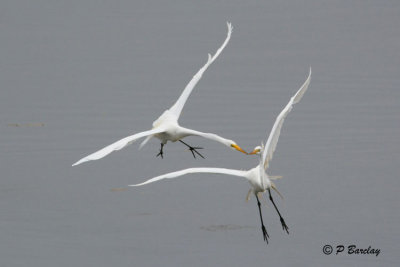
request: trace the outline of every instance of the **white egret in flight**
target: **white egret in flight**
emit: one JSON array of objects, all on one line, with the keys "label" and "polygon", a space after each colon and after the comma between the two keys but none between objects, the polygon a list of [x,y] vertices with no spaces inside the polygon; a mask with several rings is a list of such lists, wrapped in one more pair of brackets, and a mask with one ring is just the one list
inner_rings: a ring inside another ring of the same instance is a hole
[{"label": "white egret in flight", "polygon": [[280,218],[280,221],[283,229],[288,233],[288,228],[277,207],[272,197],[270,189],[273,189],[280,195],[272,181],[270,181],[280,177],[275,176],[271,176],[266,173],[270,159],[271,160],[276,147],[284,120],[292,108],[295,103],[298,103],[304,94],[308,87],[311,79],[311,67],[310,69],[308,77],[304,83],[277,117],[266,143],[255,148],[250,154],[260,154],[260,162],[256,167],[246,171],[221,168],[190,168],[158,176],[141,183],[129,186],[140,186],[164,179],[173,179],[187,174],[196,173],[208,173],[223,174],[242,177],[248,180],[251,186],[251,188],[247,196],[247,201],[252,193],[256,196],[261,223],[261,227],[263,235],[264,241],[268,242],[268,234],[264,225],[261,210],[261,204],[258,197],[263,193],[268,190],[270,200],[273,204]]},{"label": "white egret in flight", "polygon": [[227,23],[228,31],[227,36],[223,44],[217,51],[214,56],[208,55],[207,63],[193,76],[192,80],[188,83],[180,96],[173,106],[165,111],[163,113],[158,119],[153,122],[153,128],[150,130],[138,133],[124,138],[104,148],[81,159],[72,165],[73,166],[80,164],[87,161],[97,160],[102,158],[114,151],[119,150],[134,142],[140,138],[145,137],[147,138],[141,143],[140,148],[144,146],[151,137],[157,137],[161,142],[161,147],[159,153],[156,155],[163,157],[163,148],[167,141],[175,142],[179,141],[188,147],[194,157],[195,157],[195,153],[204,158],[197,150],[202,148],[197,147],[193,147],[181,140],[183,138],[187,136],[199,136],[219,142],[231,148],[247,154],[244,150],[237,145],[233,140],[229,140],[212,133],[206,133],[186,128],[179,125],[178,122],[181,112],[188,98],[195,86],[199,81],[206,70],[220,54],[230,40],[232,29],[231,23]]}]

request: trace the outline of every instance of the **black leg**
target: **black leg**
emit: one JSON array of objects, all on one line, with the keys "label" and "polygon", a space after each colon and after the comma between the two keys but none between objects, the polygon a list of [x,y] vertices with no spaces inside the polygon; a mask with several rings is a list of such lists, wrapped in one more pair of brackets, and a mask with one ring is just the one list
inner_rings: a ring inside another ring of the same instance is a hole
[{"label": "black leg", "polygon": [[162,143],[161,142],[161,147],[159,152],[156,156],[156,157],[161,156],[162,159],[163,157],[163,148],[164,144]]},{"label": "black leg", "polygon": [[262,215],[261,208],[261,204],[257,195],[256,193],[256,197],[259,210],[260,217],[261,223],[261,227],[263,234],[264,241],[268,243],[268,240],[269,236],[264,225]]},{"label": "black leg", "polygon": [[188,147],[192,154],[194,158],[196,158],[195,153],[197,154],[204,159],[204,156],[200,154],[197,150],[198,149],[204,149],[201,147],[193,147],[189,145],[181,140],[178,140],[182,143]]},{"label": "black leg", "polygon": [[269,198],[273,204],[280,218],[280,220],[283,230],[287,232],[288,235],[289,233],[288,229],[289,229],[280,213],[272,197],[270,188],[268,188],[269,196]]}]

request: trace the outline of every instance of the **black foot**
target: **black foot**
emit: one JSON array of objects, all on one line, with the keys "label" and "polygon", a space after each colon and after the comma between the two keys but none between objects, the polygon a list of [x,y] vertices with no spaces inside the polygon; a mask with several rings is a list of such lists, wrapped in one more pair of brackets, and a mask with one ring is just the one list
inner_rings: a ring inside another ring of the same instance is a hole
[{"label": "black foot", "polygon": [[156,156],[156,157],[161,156],[162,159],[163,157],[163,148],[164,144],[162,143],[161,142],[161,147],[159,152]]},{"label": "black foot", "polygon": [[193,147],[189,145],[181,140],[178,140],[182,143],[188,147],[194,158],[196,158],[196,157],[195,153],[204,159],[205,157],[196,150],[199,149],[204,149],[201,147]]},{"label": "black foot", "polygon": [[268,240],[269,236],[264,225],[262,225],[261,229],[262,229],[264,241],[267,242],[268,245]]},{"label": "black foot", "polygon": [[197,151],[197,149],[204,149],[201,147],[189,147],[189,149],[191,152],[194,158],[196,158],[195,153],[197,154],[204,159],[204,156]]},{"label": "black foot", "polygon": [[283,218],[281,217],[280,219],[283,230],[287,232],[288,235],[289,233],[288,229],[290,228],[286,225],[286,224]]}]

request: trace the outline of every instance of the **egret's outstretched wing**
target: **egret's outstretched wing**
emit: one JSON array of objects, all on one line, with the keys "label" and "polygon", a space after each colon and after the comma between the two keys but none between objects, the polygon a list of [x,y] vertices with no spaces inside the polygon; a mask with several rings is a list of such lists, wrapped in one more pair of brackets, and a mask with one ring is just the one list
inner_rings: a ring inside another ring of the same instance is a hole
[{"label": "egret's outstretched wing", "polygon": [[227,36],[223,44],[222,45],[217,51],[213,57],[209,53],[208,55],[208,59],[206,64],[194,75],[192,79],[186,86],[183,92],[179,98],[175,103],[170,109],[171,112],[176,115],[178,119],[185,104],[185,103],[193,89],[201,78],[206,69],[208,68],[219,55],[225,47],[229,41],[231,36],[232,29],[232,25],[228,21],[227,25],[228,27],[228,31]]},{"label": "egret's outstretched wing", "polygon": [[123,148],[132,143],[138,139],[143,137],[156,134],[164,131],[164,128],[156,128],[151,130],[138,133],[124,138],[120,140],[115,142],[108,146],[81,159],[71,166],[75,166],[84,162],[88,161],[101,159],[109,154],[114,151],[119,150]]},{"label": "egret's outstretched wing", "polygon": [[311,77],[311,66],[308,77],[302,86],[290,100],[286,106],[277,117],[269,136],[264,149],[262,156],[262,160],[264,163],[264,169],[267,169],[269,162],[272,158],[277,145],[280,134],[281,128],[283,124],[284,120],[291,110],[294,104],[298,103],[304,94],[308,87],[310,83]]},{"label": "egret's outstretched wing", "polygon": [[189,168],[182,170],[178,171],[169,173],[152,178],[142,183],[131,185],[129,186],[140,186],[154,182],[164,179],[170,179],[177,178],[184,175],[194,173],[206,173],[223,174],[237,176],[245,178],[247,178],[247,175],[248,171],[235,170],[222,168]]}]

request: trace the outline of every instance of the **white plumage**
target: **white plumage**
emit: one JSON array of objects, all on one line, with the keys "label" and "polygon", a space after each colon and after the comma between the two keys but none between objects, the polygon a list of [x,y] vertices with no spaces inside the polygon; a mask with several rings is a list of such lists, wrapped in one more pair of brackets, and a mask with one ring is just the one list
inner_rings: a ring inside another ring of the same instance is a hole
[{"label": "white plumage", "polygon": [[268,243],[268,234],[263,223],[258,195],[268,190],[270,199],[279,215],[283,230],[285,230],[288,234],[288,228],[273,200],[270,189],[271,188],[275,190],[279,193],[271,179],[280,178],[273,176],[269,176],[266,172],[269,162],[272,158],[279,138],[281,129],[285,118],[291,110],[294,104],[299,102],[310,84],[311,76],[311,67],[310,69],[308,77],[304,83],[281,112],[276,119],[266,143],[256,147],[250,154],[260,154],[260,159],[259,164],[255,167],[246,171],[221,168],[190,168],[165,174],[152,178],[142,183],[131,185],[129,186],[140,186],[165,179],[171,179],[194,173],[209,173],[230,175],[245,178],[250,183],[251,187],[248,198],[251,192],[256,196],[260,214],[261,224],[264,240]]},{"label": "white plumage", "polygon": [[178,99],[171,108],[166,110],[158,119],[153,122],[153,129],[148,131],[141,132],[124,138],[108,146],[81,159],[71,166],[75,166],[84,162],[101,159],[112,152],[123,148],[141,138],[146,137],[140,146],[141,147],[146,144],[151,137],[157,137],[161,142],[161,147],[159,155],[163,156],[163,146],[169,141],[173,142],[180,141],[188,146],[194,156],[195,156],[194,152],[201,156],[202,156],[195,148],[188,145],[181,140],[184,137],[192,135],[199,136],[219,142],[229,147],[245,153],[233,140],[229,140],[212,133],[205,133],[185,128],[179,125],[178,122],[181,112],[190,94],[206,70],[215,60],[223,50],[229,41],[232,33],[232,27],[231,23],[227,23],[228,31],[227,36],[223,44],[217,51],[214,56],[208,55],[208,59],[206,63],[193,77],[187,85]]}]

